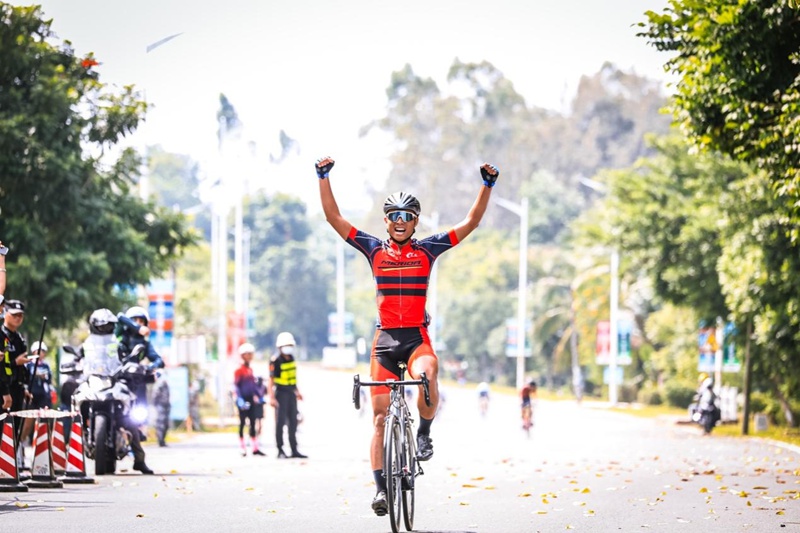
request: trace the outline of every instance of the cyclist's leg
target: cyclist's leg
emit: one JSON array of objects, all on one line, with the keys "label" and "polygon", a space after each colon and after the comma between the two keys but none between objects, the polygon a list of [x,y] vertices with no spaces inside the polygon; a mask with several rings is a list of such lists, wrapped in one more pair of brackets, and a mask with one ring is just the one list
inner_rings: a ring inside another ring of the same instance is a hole
[{"label": "cyclist's leg", "polygon": [[425,403],[424,392],[420,385],[417,404],[419,409],[420,416],[427,419],[433,419],[439,402],[438,383],[438,359],[431,351],[430,355],[416,352],[409,361],[410,375],[417,380],[424,371],[429,381],[429,392],[431,405],[429,406]]},{"label": "cyclist's leg", "polygon": [[408,367],[410,375],[417,380],[423,371],[429,381],[430,406],[426,405],[422,386],[419,387],[418,402],[420,417],[431,421],[435,415],[439,400],[438,385],[438,361],[425,328],[419,328],[419,335],[418,344],[413,350],[408,359]]},{"label": "cyclist's leg", "polygon": [[[373,433],[370,444],[370,461],[374,479],[378,493],[386,491],[386,481],[383,477],[383,446],[385,426],[385,422],[390,400],[390,388],[383,386],[371,387],[371,399],[373,415]],[[370,375],[373,381],[383,381],[387,379],[398,379],[397,375],[381,364],[382,358],[374,354],[381,349],[378,346],[381,332],[377,332],[371,360]],[[383,503],[376,508],[376,504],[373,500],[373,510],[380,515],[384,514],[388,511]]]}]

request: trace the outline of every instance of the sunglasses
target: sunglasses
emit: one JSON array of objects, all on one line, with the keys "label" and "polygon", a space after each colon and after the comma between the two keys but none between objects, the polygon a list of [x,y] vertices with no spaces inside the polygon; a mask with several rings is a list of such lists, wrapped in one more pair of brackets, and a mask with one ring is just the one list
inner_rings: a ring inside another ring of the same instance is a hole
[{"label": "sunglasses", "polygon": [[417,217],[413,213],[406,211],[395,211],[387,214],[388,219],[393,222],[398,222],[400,219],[404,222],[409,222],[415,219]]}]

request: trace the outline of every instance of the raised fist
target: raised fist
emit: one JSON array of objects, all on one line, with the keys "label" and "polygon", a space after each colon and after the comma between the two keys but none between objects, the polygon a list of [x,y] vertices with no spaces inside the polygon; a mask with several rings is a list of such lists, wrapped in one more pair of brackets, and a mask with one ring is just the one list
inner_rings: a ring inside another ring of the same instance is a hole
[{"label": "raised fist", "polygon": [[499,170],[494,166],[488,163],[484,163],[480,168],[481,176],[483,180],[485,186],[490,188],[494,186],[499,175]]},{"label": "raised fist", "polygon": [[320,179],[324,179],[328,177],[330,171],[334,165],[334,160],[330,157],[325,157],[317,160],[315,167],[317,175]]}]

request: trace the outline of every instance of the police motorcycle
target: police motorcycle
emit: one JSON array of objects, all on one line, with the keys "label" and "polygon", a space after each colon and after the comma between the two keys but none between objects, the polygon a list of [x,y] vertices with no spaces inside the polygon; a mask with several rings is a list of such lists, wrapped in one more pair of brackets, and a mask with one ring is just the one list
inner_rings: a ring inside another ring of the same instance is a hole
[{"label": "police motorcycle", "polygon": [[[81,414],[83,446],[86,456],[95,461],[95,475],[114,474],[118,460],[125,458],[130,452],[131,435],[126,427],[133,427],[125,422],[130,419],[137,427],[145,422],[148,414],[146,406],[137,405],[134,391],[138,383],[153,383],[156,377],[139,362],[144,346],[137,346],[130,354],[120,353],[116,338],[105,331],[113,331],[113,327],[94,327],[100,320],[91,321],[99,310],[90,317],[90,335],[79,350],[69,346],[63,346],[63,351],[72,356],[71,361],[67,357],[60,367],[63,373],[82,373],[83,379],[72,396],[72,411]],[[109,312],[104,318],[109,323],[116,323],[116,318]]]}]

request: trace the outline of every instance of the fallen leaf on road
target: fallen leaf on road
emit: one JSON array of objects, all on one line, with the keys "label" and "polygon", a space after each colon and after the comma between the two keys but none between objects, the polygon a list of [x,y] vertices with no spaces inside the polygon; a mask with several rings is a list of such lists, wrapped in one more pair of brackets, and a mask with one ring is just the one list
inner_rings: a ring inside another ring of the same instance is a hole
[{"label": "fallen leaf on road", "polygon": [[484,480],[484,476],[479,476],[471,478],[471,480],[475,481],[479,481]]},{"label": "fallen leaf on road", "polygon": [[137,514],[136,517],[138,518],[142,518],[146,515],[139,513],[141,514]]},{"label": "fallen leaf on road", "polygon": [[462,487],[465,488],[477,488],[477,485],[465,483],[466,484],[462,484]]},{"label": "fallen leaf on road", "polygon": [[593,510],[587,510],[584,514],[584,516],[591,517],[591,516],[595,516],[595,511]]},{"label": "fallen leaf on road", "polygon": [[459,505],[462,506],[468,506],[471,505],[467,502],[459,502]]},{"label": "fallen leaf on road", "polygon": [[585,489],[581,490],[581,493],[589,493],[591,492],[589,488],[583,488]]},{"label": "fallen leaf on road", "polygon": [[154,493],[153,497],[156,498],[158,498],[159,494],[158,496],[158,493]]},{"label": "fallen leaf on road", "polygon": [[19,508],[27,508],[30,506],[26,503],[22,502],[15,502],[15,504],[14,505]]},{"label": "fallen leaf on road", "polygon": [[518,495],[518,497],[530,497],[531,495],[531,493],[529,493],[525,492]]},{"label": "fallen leaf on road", "polygon": [[574,529],[574,527],[573,526],[568,524],[569,525],[566,525],[565,529],[570,530]]},{"label": "fallen leaf on road", "polygon": [[782,510],[780,510],[775,513],[778,515],[783,515],[786,513]]},{"label": "fallen leaf on road", "polygon": [[495,490],[496,487],[492,485],[489,485],[484,488],[487,490]]},{"label": "fallen leaf on road", "polygon": [[767,490],[768,488],[769,487],[761,486],[756,486],[752,488],[754,489],[752,490]]},{"label": "fallen leaf on road", "polygon": [[707,493],[708,491],[709,490],[705,487],[703,487],[699,489],[699,492],[702,493]]},{"label": "fallen leaf on road", "polygon": [[538,510],[533,513],[538,514],[542,515],[547,514],[547,511],[543,510]]},{"label": "fallen leaf on road", "polygon": [[59,511],[63,511],[66,509],[63,507],[58,507],[54,510]]}]

